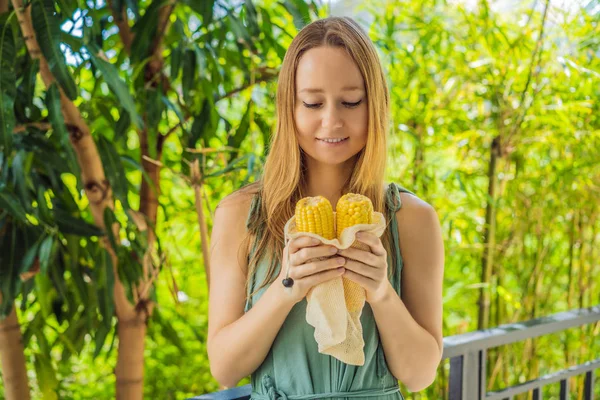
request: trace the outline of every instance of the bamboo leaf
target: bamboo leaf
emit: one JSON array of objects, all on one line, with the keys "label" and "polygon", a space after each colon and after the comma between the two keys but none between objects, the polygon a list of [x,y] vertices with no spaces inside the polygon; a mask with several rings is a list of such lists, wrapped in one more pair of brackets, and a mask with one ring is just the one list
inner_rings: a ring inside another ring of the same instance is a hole
[{"label": "bamboo leaf", "polygon": [[149,56],[149,51],[153,39],[157,29],[156,28],[158,24],[159,11],[166,1],[164,0],[153,0],[146,10],[144,14],[135,24],[132,29],[132,31],[135,35],[131,48],[131,59],[133,63],[137,63],[145,59]]},{"label": "bamboo leaf", "polygon": [[34,261],[37,256],[43,236],[40,237],[33,245],[29,247],[25,253],[24,257],[22,258],[19,273],[27,272],[31,267]]},{"label": "bamboo leaf", "polygon": [[308,5],[302,0],[285,0],[279,3],[293,16],[293,21],[295,26],[297,30],[301,30],[304,26],[310,23],[310,11]]},{"label": "bamboo leaf", "polygon": [[10,214],[19,221],[23,223],[27,223],[26,213],[15,194],[8,192],[0,192],[0,209],[6,210]]},{"label": "bamboo leaf", "polygon": [[113,143],[101,134],[98,140],[98,150],[102,160],[105,173],[108,181],[111,182],[115,196],[117,197],[126,208],[130,208],[127,197],[128,193],[128,182],[123,167],[116,149]]},{"label": "bamboo leaf", "polygon": [[14,105],[16,94],[16,86],[15,63],[16,60],[15,45],[11,26],[4,17],[0,21],[0,150],[6,154],[9,154],[12,147],[12,142],[13,130],[15,126],[15,120]]},{"label": "bamboo leaf", "polygon": [[91,59],[93,63],[100,72],[108,86],[115,95],[124,109],[126,110],[136,127],[142,127],[143,123],[139,115],[136,110],[136,104],[125,82],[121,78],[117,70],[114,65],[97,56],[99,49],[93,44],[89,43],[87,47],[90,53]]},{"label": "bamboo leaf", "polygon": [[54,240],[53,236],[47,236],[42,242],[40,246],[39,254],[40,264],[40,272],[46,275],[48,266],[50,262],[53,244]]},{"label": "bamboo leaf", "polygon": [[49,68],[53,75],[59,83],[65,94],[69,99],[74,100],[78,95],[77,87],[67,66],[60,45],[61,35],[60,22],[55,14],[54,3],[49,0],[32,0],[31,5],[31,12],[33,25],[39,45],[41,51],[48,63]]},{"label": "bamboo leaf", "polygon": [[116,124],[115,131],[114,141],[117,142],[125,135],[131,124],[131,119],[128,112],[122,108],[121,108],[119,113],[120,117]]},{"label": "bamboo leaf", "polygon": [[82,219],[74,217],[67,212],[63,210],[55,208],[53,211],[57,225],[63,234],[71,234],[84,237],[99,236],[104,236],[104,231],[96,226],[87,222]]},{"label": "bamboo leaf", "polygon": [[197,73],[196,60],[196,55],[193,49],[186,49],[183,55],[182,89],[184,100],[186,104],[190,103],[191,95],[190,91],[194,90],[195,86],[195,81]]},{"label": "bamboo leaf", "polygon": [[107,206],[104,210],[104,215],[103,217],[107,235],[110,243],[114,251],[118,253],[117,241],[114,235],[112,227],[117,221],[116,217],[112,209]]},{"label": "bamboo leaf", "polygon": [[68,146],[68,139],[69,139],[60,105],[60,92],[56,83],[52,83],[46,93],[46,97],[45,101],[48,109],[48,115],[54,132],[58,135],[60,143],[64,146]]},{"label": "bamboo leaf", "polygon": [[194,0],[184,0],[183,2],[189,6],[193,10],[202,16],[202,21],[204,26],[208,26],[212,22],[213,18],[213,11],[214,5],[216,0],[204,0],[200,1]]},{"label": "bamboo leaf", "polygon": [[254,36],[258,36],[260,33],[260,28],[258,22],[258,18],[257,11],[253,3],[253,0],[245,0],[245,6],[247,16],[248,24]]}]

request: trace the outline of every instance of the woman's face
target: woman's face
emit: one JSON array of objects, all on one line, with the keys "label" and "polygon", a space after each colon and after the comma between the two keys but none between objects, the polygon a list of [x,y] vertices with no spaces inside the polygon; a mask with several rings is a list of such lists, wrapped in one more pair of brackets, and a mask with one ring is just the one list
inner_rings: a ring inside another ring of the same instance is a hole
[{"label": "woman's face", "polygon": [[[294,118],[298,133],[298,141],[307,156],[321,163],[333,165],[343,163],[361,151],[366,144],[367,136],[368,111],[366,93],[362,76],[357,66],[343,48],[329,47],[322,46],[310,49],[301,56],[296,73],[296,93]],[[322,140],[327,139],[347,139],[336,145],[331,145]]]}]

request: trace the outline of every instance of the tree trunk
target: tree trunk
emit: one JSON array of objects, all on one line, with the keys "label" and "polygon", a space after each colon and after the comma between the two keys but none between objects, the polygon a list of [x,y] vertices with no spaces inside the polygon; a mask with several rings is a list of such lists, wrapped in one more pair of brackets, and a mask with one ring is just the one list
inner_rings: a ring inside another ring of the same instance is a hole
[{"label": "tree trunk", "polygon": [[14,305],[11,312],[5,319],[0,322],[0,369],[2,373],[3,382],[6,400],[30,400],[30,394],[24,353],[24,349],[20,327]]},{"label": "tree trunk", "polygon": [[118,327],[118,335],[119,339],[117,364],[115,370],[117,381],[116,400],[143,399],[144,356],[145,336],[147,327],[146,322],[137,315],[132,321],[123,321],[119,320]]}]

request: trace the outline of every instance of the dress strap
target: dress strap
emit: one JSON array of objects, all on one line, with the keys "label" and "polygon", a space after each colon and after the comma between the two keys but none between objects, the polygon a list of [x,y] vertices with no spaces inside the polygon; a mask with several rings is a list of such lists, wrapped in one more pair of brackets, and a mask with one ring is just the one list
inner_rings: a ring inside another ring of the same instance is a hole
[{"label": "dress strap", "polygon": [[[257,244],[262,237],[263,229],[259,219],[261,203],[260,191],[253,196],[246,222],[246,227],[249,233],[255,236],[255,239],[252,244],[246,261],[249,262],[253,254],[255,253]],[[252,305],[252,300],[250,295],[254,290],[256,277],[256,273],[254,273],[249,277],[250,281],[248,286],[248,290],[246,295],[247,299],[245,305],[244,312],[248,312]]]}]

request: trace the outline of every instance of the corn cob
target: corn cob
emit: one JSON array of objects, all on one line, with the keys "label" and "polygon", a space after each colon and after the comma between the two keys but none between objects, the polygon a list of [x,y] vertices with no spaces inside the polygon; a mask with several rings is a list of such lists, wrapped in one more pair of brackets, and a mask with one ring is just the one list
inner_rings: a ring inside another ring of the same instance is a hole
[{"label": "corn cob", "polygon": [[336,206],[336,221],[337,237],[339,238],[345,228],[358,224],[371,224],[372,220],[373,206],[371,200],[367,197],[363,195],[351,193],[347,193],[340,198]]},{"label": "corn cob", "polygon": [[[372,220],[373,206],[371,200],[367,197],[363,195],[351,193],[347,193],[340,198],[336,206],[336,222],[337,238],[341,237],[341,233],[348,227],[358,224],[371,224]],[[358,284],[346,278],[343,278],[344,293],[347,309],[351,312],[359,311],[364,305],[364,289]],[[360,242],[355,242],[351,247],[365,249]]]},{"label": "corn cob", "polygon": [[[362,194],[347,193],[340,198],[336,207],[336,221],[335,228],[331,203],[324,196],[306,197],[297,202],[295,210],[296,228],[297,232],[308,232],[317,234],[328,240],[341,237],[341,234],[345,228],[358,224],[372,224],[373,206],[371,200]],[[364,305],[364,289],[358,284],[343,277],[344,295],[347,309],[351,312],[359,311]],[[367,249],[359,242],[355,242],[352,247]]]},{"label": "corn cob", "polygon": [[298,232],[308,232],[317,234],[330,241],[335,238],[333,211],[331,204],[328,199],[322,196],[316,196],[314,197],[306,197],[298,201],[295,208],[296,228]]}]

